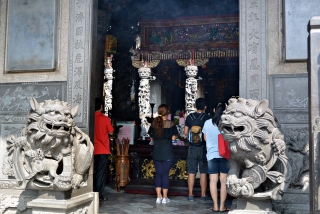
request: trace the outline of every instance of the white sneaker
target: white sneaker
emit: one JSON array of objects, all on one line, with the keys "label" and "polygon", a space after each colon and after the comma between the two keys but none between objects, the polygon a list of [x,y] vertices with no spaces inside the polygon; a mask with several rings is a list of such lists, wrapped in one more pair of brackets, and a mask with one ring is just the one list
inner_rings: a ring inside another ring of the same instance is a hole
[{"label": "white sneaker", "polygon": [[156,201],[156,203],[161,203],[163,199],[161,198],[157,198]]},{"label": "white sneaker", "polygon": [[169,203],[170,201],[171,200],[167,198],[163,198],[162,201],[162,203]]}]

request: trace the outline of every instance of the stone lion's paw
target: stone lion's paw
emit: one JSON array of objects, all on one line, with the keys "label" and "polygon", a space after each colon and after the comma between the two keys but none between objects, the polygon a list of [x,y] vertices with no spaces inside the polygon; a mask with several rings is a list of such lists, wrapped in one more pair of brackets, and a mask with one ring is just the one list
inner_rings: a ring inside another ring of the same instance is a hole
[{"label": "stone lion's paw", "polygon": [[240,191],[242,196],[247,197],[249,197],[253,195],[254,194],[254,190],[253,186],[249,183],[246,183],[245,185],[241,187],[241,191]]},{"label": "stone lion's paw", "polygon": [[72,187],[75,189],[80,187],[80,185],[83,179],[83,176],[79,174],[74,174],[71,182],[72,183]]},{"label": "stone lion's paw", "polygon": [[227,186],[230,185],[234,185],[236,182],[237,184],[238,178],[236,175],[228,175],[227,180],[226,179]]}]

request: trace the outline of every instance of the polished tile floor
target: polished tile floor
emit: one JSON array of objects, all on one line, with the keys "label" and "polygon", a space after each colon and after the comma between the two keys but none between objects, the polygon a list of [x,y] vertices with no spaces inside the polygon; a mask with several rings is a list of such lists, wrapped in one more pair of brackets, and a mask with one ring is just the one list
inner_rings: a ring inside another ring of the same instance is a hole
[{"label": "polished tile floor", "polygon": [[[155,204],[156,196],[154,195],[133,194],[125,193],[123,189],[118,193],[109,186],[106,186],[105,192],[105,196],[109,199],[100,204],[99,213],[112,214],[145,214],[150,213],[159,214],[163,213],[170,214],[179,214],[183,213],[188,214],[206,214],[213,213],[210,209],[213,204],[213,200],[202,201],[199,197],[195,197],[195,199],[193,202],[189,202],[185,196],[174,196],[170,197],[170,193],[169,195],[170,203],[164,204]],[[232,202],[231,200],[227,200],[226,205],[228,207],[230,207]],[[227,214],[227,212],[218,212],[222,214],[224,213]]]}]

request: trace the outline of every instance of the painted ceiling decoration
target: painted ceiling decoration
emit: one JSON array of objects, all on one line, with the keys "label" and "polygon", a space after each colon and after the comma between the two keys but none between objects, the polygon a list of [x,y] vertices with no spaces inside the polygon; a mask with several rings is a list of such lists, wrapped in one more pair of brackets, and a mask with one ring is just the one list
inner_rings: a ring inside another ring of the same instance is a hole
[{"label": "painted ceiling decoration", "polygon": [[239,19],[238,15],[219,15],[221,16],[197,17],[191,17],[166,20],[148,20],[140,22],[140,33],[141,45],[136,46],[136,50],[130,50],[133,54],[132,61],[139,61],[168,60],[198,60],[219,57],[238,57],[239,43]]}]

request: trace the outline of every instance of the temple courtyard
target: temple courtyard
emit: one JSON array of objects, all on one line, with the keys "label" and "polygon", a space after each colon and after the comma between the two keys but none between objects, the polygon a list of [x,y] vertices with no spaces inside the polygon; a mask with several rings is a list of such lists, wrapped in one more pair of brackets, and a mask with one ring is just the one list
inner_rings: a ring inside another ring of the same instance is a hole
[{"label": "temple courtyard", "polygon": [[[211,209],[213,204],[211,200],[202,201],[199,197],[195,197],[194,201],[189,202],[185,196],[171,196],[171,198],[169,193],[170,203],[164,204],[156,204],[156,195],[138,194],[134,194],[126,193],[122,188],[120,192],[118,192],[112,189],[111,186],[106,186],[105,191],[105,195],[109,200],[100,203],[99,213],[110,214],[141,214],[154,213],[158,214],[162,213],[171,214],[179,214],[183,213],[188,214],[206,214],[213,213]],[[232,199],[227,199],[226,206],[230,208],[232,203]],[[229,213],[227,212],[218,212],[221,213]],[[170,188],[169,191],[170,194]]]}]

